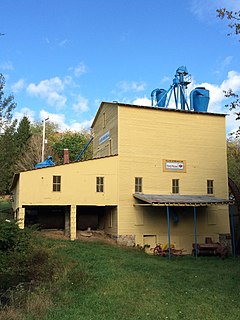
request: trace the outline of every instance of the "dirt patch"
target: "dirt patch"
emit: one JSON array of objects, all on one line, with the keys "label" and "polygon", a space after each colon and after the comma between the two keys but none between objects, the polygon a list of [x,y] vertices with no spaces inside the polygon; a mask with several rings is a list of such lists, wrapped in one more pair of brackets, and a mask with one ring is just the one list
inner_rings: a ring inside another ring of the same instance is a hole
[{"label": "dirt patch", "polygon": [[64,232],[64,230],[54,229],[43,229],[39,232],[41,232],[41,234],[48,238],[54,239],[65,240],[69,240],[69,237],[66,236]]},{"label": "dirt patch", "polygon": [[111,244],[115,245],[118,243],[108,235],[103,232],[105,231],[95,230],[91,230],[90,232],[86,231],[77,231],[77,239],[81,241],[90,241],[95,242],[97,241]]},{"label": "dirt patch", "polygon": [[[77,240],[83,241],[94,242],[98,241],[101,242],[108,243],[114,245],[118,244],[117,243],[116,241],[112,239],[109,235],[105,234],[103,230],[80,231],[78,229],[77,234]],[[65,240],[69,240],[69,237],[65,235],[64,230],[54,229],[42,229],[41,232],[44,236],[53,239]]]}]

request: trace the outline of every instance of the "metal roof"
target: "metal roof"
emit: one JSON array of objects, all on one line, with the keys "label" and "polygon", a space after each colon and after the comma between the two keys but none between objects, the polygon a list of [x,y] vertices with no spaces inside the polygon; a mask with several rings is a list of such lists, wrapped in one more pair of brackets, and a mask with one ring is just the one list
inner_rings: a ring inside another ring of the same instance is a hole
[{"label": "metal roof", "polygon": [[166,112],[176,112],[187,113],[195,115],[197,114],[200,115],[204,115],[219,116],[224,117],[228,114],[208,112],[199,112],[191,110],[186,110],[171,108],[164,108],[140,105],[137,105],[122,103],[116,101],[112,102],[102,101],[99,108],[98,109],[94,119],[92,123],[91,128],[93,128],[99,115],[101,108],[102,110],[103,105],[107,105],[113,107],[122,107],[139,108],[143,108],[149,110],[154,110]]},{"label": "metal roof", "polygon": [[223,199],[205,195],[172,195],[150,194],[144,194],[136,193],[132,195],[135,196],[133,197],[144,202],[144,204],[138,203],[135,204],[135,206],[196,206],[222,205],[231,204],[234,202],[231,200]]}]

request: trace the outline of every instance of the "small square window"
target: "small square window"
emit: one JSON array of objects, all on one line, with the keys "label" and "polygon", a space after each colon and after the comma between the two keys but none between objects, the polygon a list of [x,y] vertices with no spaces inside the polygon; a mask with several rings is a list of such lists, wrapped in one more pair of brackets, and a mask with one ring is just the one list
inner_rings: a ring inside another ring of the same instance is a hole
[{"label": "small square window", "polygon": [[60,192],[61,190],[61,176],[53,176],[53,191],[56,192]]},{"label": "small square window", "polygon": [[141,193],[142,191],[142,177],[135,177],[135,192],[137,193]]},{"label": "small square window", "polygon": [[104,192],[104,177],[96,177],[96,192]]},{"label": "small square window", "polygon": [[207,180],[207,194],[213,194],[214,193],[213,186],[213,180]]},{"label": "small square window", "polygon": [[179,192],[179,179],[173,179],[172,182],[172,193],[174,194],[178,194]]}]

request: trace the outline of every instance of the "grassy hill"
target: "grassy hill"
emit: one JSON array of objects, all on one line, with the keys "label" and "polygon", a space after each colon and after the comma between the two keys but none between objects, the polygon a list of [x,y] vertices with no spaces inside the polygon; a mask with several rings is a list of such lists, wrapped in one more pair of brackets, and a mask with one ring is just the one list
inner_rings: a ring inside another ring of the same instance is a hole
[{"label": "grassy hill", "polygon": [[15,310],[15,316],[5,318],[0,315],[0,319],[24,319],[31,320],[36,319],[55,320],[123,320],[167,319],[204,320],[235,320],[240,318],[240,259],[229,258],[224,260],[214,257],[178,257],[171,260],[157,256],[149,256],[139,249],[125,248],[98,242],[47,240],[47,245],[50,251],[58,254],[59,260],[64,266],[61,270],[61,274],[54,284],[49,285],[40,291],[31,293],[32,297],[29,301],[26,309],[21,315]]}]

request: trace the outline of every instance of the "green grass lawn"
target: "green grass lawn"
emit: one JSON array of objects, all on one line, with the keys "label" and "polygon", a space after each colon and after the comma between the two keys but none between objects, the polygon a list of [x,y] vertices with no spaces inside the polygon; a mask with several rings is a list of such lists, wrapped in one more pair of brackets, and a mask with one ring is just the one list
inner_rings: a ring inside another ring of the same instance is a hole
[{"label": "green grass lawn", "polygon": [[[101,243],[83,242],[78,241],[74,242],[52,240],[48,243],[54,251],[58,251],[65,262],[65,267],[62,278],[52,289],[54,296],[54,303],[48,306],[48,310],[42,319],[49,320],[83,320],[156,319],[227,320],[235,320],[240,319],[240,259],[229,258],[223,261],[215,257],[198,258],[190,257],[180,257],[170,260],[157,256],[150,256],[139,250],[119,247]],[[26,319],[37,319],[29,315]]]},{"label": "green grass lawn", "polygon": [[4,218],[8,217],[8,216],[11,212],[11,202],[9,201],[1,200],[0,198],[0,218]]}]

